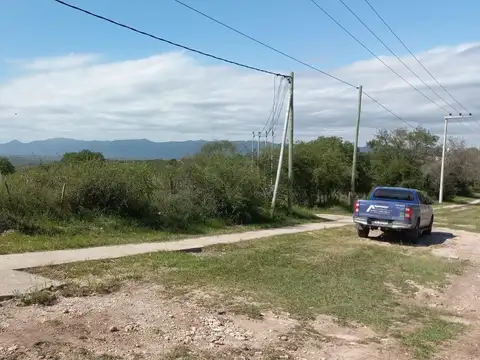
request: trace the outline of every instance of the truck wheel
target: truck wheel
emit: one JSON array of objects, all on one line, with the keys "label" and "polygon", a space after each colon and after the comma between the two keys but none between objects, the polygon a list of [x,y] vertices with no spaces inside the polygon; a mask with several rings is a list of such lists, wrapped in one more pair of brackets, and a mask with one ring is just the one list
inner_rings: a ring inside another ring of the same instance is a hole
[{"label": "truck wheel", "polygon": [[362,227],[358,226],[357,229],[357,233],[358,237],[363,238],[368,238],[369,233],[370,229],[367,227]]},{"label": "truck wheel", "polygon": [[432,215],[430,222],[427,228],[423,233],[426,235],[431,235],[432,231],[433,224],[434,220],[434,216]]},{"label": "truck wheel", "polygon": [[407,230],[406,234],[407,236],[407,240],[412,243],[416,243],[418,240],[420,236],[420,219],[418,219],[416,223],[415,229]]}]

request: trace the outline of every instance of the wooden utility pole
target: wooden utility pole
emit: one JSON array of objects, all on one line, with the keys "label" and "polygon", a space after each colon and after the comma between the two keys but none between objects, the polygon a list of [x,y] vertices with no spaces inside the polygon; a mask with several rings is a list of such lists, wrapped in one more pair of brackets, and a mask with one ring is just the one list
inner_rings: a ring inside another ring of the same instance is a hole
[{"label": "wooden utility pole", "polygon": [[350,201],[352,205],[355,198],[356,167],[357,159],[358,143],[359,131],[361,115],[362,100],[363,88],[361,84],[358,88],[358,105],[357,109],[356,130],[354,144],[353,154],[352,167],[351,182]]},{"label": "wooden utility pole", "polygon": [[291,72],[289,80],[290,84],[290,92],[288,108],[289,109],[288,114],[289,115],[288,120],[289,138],[288,155],[288,209],[290,213],[292,212],[293,202],[293,160],[294,134],[294,76],[294,72]]}]

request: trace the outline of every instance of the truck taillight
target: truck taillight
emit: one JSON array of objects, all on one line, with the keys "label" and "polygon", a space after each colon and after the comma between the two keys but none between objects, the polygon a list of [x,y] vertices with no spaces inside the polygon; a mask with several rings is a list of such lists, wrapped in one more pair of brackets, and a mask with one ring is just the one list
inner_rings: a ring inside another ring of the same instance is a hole
[{"label": "truck taillight", "polygon": [[408,206],[406,206],[405,211],[405,218],[407,219],[411,219],[412,217],[412,208]]},{"label": "truck taillight", "polygon": [[358,201],[356,201],[354,205],[354,212],[357,213],[359,212],[359,207],[360,205]]}]

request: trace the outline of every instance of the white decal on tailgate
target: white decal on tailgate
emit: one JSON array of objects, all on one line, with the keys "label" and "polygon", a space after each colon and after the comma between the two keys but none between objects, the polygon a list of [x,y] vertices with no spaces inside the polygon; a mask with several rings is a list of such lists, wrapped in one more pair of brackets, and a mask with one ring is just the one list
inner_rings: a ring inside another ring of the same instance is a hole
[{"label": "white decal on tailgate", "polygon": [[371,205],[367,208],[366,212],[369,212],[373,210],[380,209],[386,209],[390,208],[388,206],[376,205]]}]

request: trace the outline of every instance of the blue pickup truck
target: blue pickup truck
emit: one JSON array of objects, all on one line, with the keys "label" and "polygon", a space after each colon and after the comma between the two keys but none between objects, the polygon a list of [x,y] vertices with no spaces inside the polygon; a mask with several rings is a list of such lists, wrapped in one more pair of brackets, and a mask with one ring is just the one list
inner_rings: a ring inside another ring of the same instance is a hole
[{"label": "blue pickup truck", "polygon": [[434,213],[431,201],[424,196],[420,191],[414,189],[395,187],[377,187],[372,190],[368,200],[359,200],[355,202],[354,207],[353,220],[356,226],[358,236],[364,238],[368,237],[370,230],[374,230],[379,229],[384,232],[395,231],[404,233],[409,241],[415,242],[423,234],[431,234],[434,218]]}]

